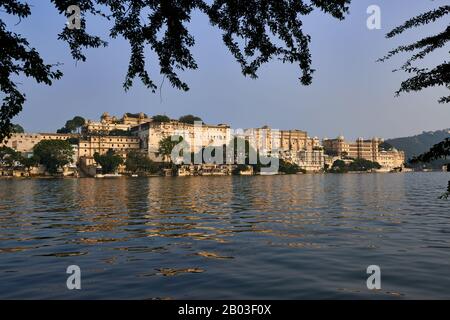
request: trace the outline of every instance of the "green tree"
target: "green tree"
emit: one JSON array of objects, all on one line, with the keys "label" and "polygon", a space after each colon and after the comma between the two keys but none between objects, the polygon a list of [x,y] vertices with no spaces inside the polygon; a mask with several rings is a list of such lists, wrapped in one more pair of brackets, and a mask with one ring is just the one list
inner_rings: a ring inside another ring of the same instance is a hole
[{"label": "green tree", "polygon": [[70,137],[72,138],[68,138],[66,141],[70,144],[73,145],[77,145],[79,144],[79,140],[81,139],[74,137]]},{"label": "green tree", "polygon": [[169,122],[171,121],[169,117],[165,115],[156,115],[152,117],[152,120],[155,122],[161,122],[161,123],[165,122]]},{"label": "green tree", "polygon": [[62,133],[66,134],[69,133],[80,132],[81,127],[84,126],[85,122],[85,120],[84,118],[79,116],[75,116],[73,119],[66,121],[66,122],[65,126],[60,129],[57,130],[57,133]]},{"label": "green tree", "polygon": [[330,172],[339,173],[343,173],[348,172],[348,168],[346,163],[342,160],[338,160],[334,161],[330,170]]},{"label": "green tree", "polygon": [[355,159],[351,162],[347,164],[347,163],[342,160],[337,160],[333,163],[332,168],[328,171],[335,173],[345,173],[351,171],[357,172],[360,171],[360,172],[367,171],[375,169],[380,169],[381,167],[380,163],[369,161],[371,160],[362,159],[358,158],[360,159]]},{"label": "green tree", "polygon": [[123,158],[112,150],[110,149],[104,155],[100,155],[97,151],[94,155],[94,160],[102,167],[102,171],[104,174],[115,173],[120,165],[123,164]]},{"label": "green tree", "polygon": [[24,129],[21,125],[17,124],[13,124],[12,127],[12,133],[24,133]]},{"label": "green tree", "polygon": [[125,163],[127,171],[133,173],[138,173],[142,172],[149,173],[155,173],[159,171],[158,166],[146,155],[141,152],[137,151],[133,151],[127,154]]},{"label": "green tree", "polygon": [[165,163],[168,159],[170,163],[172,163],[173,159],[172,160],[171,155],[173,148],[184,140],[181,136],[167,136],[159,141],[158,155],[162,156]]},{"label": "green tree", "polygon": [[74,152],[69,142],[64,140],[43,140],[34,146],[33,151],[36,161],[40,164],[44,165],[49,173],[54,174],[61,168],[66,165],[72,162]]},{"label": "green tree", "polygon": [[[402,45],[389,52],[385,57],[378,60],[381,61],[386,61],[399,54],[404,53],[410,53],[413,55],[398,69],[412,76],[401,83],[400,89],[395,93],[399,95],[403,92],[416,92],[428,88],[438,86],[444,86],[450,89],[450,61],[444,61],[431,69],[420,66],[415,66],[414,63],[419,62],[438,49],[444,48],[450,39],[450,25],[447,25],[446,29],[437,34],[420,39],[413,43],[408,45]],[[402,25],[395,28],[386,35],[387,38],[393,38],[409,30],[432,23],[436,23],[437,20],[445,17],[450,14],[450,5],[444,5],[419,15],[407,21]],[[439,103],[450,103],[450,95],[439,98]]]},{"label": "green tree", "polygon": [[348,165],[349,171],[366,171],[376,169],[381,169],[381,165],[379,163],[364,159],[356,159]]},{"label": "green tree", "polygon": [[[178,70],[193,70],[199,68],[191,52],[196,40],[189,31],[188,26],[194,12],[205,15],[209,20],[208,25],[219,29],[225,45],[239,64],[244,75],[256,78],[259,67],[275,57],[286,63],[296,64],[301,70],[300,81],[303,85],[311,85],[314,70],[311,66],[310,37],[304,30],[303,18],[317,9],[338,19],[342,20],[348,11],[349,0],[266,0],[226,1],[222,0],[160,1],[111,0],[88,0],[76,2],[81,10],[81,29],[70,30],[67,24],[58,36],[60,40],[67,42],[73,58],[78,61],[86,61],[83,49],[107,46],[107,41],[86,32],[86,16],[105,17],[111,21],[111,28],[108,33],[113,38],[123,37],[130,44],[131,52],[128,69],[123,85],[126,91],[131,88],[135,78],[140,79],[145,86],[155,93],[157,88],[147,70],[146,48],[152,50],[157,58],[161,73],[176,89],[189,90],[189,86],[178,77]],[[15,18],[24,19],[31,15],[31,6],[19,0],[0,1],[0,10],[10,17],[6,20],[0,20],[0,89],[4,94],[3,103],[0,110],[0,141],[10,134],[11,119],[21,111],[25,100],[25,95],[18,90],[15,80],[17,75],[23,75],[34,79],[39,83],[50,85],[63,75],[54,64],[46,64],[36,50],[30,46],[26,38],[9,30],[6,21],[12,24]],[[51,0],[58,12],[68,17],[71,13],[66,11],[70,3],[66,0]]]},{"label": "green tree", "polygon": [[63,127],[59,129],[56,131],[58,134],[66,134],[71,133],[71,130],[65,127]]},{"label": "green tree", "polygon": [[180,117],[179,120],[180,122],[190,124],[194,124],[196,122],[202,122],[203,124],[203,120],[200,117],[189,114],[190,115],[185,115]]},{"label": "green tree", "polygon": [[76,116],[72,119],[72,123],[75,128],[75,131],[80,132],[80,129],[84,126],[86,122],[84,118],[80,116]]},{"label": "green tree", "polygon": [[30,173],[31,169],[39,164],[39,162],[35,156],[29,157],[24,157],[22,156],[19,161],[22,166]]},{"label": "green tree", "polygon": [[282,159],[280,159],[279,162],[279,172],[281,172],[287,174],[296,174],[300,172],[304,172],[297,164],[291,163],[286,161]]},{"label": "green tree", "polygon": [[20,153],[19,153],[13,149],[6,146],[2,146],[1,148],[0,146],[0,165],[6,167],[13,167],[20,158]]}]

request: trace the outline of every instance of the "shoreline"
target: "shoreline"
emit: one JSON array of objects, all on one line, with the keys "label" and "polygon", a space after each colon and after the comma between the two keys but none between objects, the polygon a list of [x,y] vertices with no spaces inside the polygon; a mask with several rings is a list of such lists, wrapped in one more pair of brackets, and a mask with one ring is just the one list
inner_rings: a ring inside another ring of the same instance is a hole
[{"label": "shoreline", "polygon": [[308,173],[286,174],[279,174],[263,175],[259,174],[249,175],[198,175],[176,176],[153,175],[137,176],[125,175],[97,177],[85,177],[63,176],[29,176],[25,177],[19,176],[0,176],[0,180],[8,180],[12,179],[17,180],[25,180],[38,179],[47,180],[80,179],[121,179],[126,178],[131,179],[154,178],[175,178],[198,177],[252,177],[263,176],[267,177],[278,176],[292,176],[315,175],[345,175],[352,174],[350,175],[361,174],[380,174],[384,175],[389,174],[399,174],[422,173],[431,173],[440,172],[445,173],[444,171],[436,170],[430,171],[419,171],[397,172],[357,172],[335,173],[329,173],[325,172],[319,173]]}]

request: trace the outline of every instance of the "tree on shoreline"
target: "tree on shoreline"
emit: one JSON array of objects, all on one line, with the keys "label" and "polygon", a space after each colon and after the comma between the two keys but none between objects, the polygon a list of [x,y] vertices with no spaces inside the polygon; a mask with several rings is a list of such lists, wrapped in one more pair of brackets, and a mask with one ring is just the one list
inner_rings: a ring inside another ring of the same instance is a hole
[{"label": "tree on shoreline", "polygon": [[158,155],[163,157],[163,162],[166,162],[168,159],[171,165],[173,160],[171,157],[171,154],[176,145],[177,145],[183,141],[183,137],[179,136],[174,136],[174,138],[179,137],[175,140],[172,139],[173,136],[167,136],[159,141]]},{"label": "tree on shoreline", "polygon": [[104,155],[100,155],[97,151],[94,155],[94,159],[102,168],[102,172],[105,174],[115,173],[120,165],[123,164],[123,158],[112,150],[110,149]]},{"label": "tree on shoreline", "polygon": [[1,146],[0,149],[0,166],[9,167],[13,167],[15,164],[20,158],[20,153],[9,147],[5,146]]},{"label": "tree on shoreline", "polygon": [[[198,66],[191,51],[196,41],[187,28],[195,11],[207,16],[210,26],[217,28],[221,31],[224,44],[239,64],[243,75],[256,79],[258,68],[276,57],[284,63],[298,64],[301,74],[299,79],[302,85],[311,85],[314,70],[311,66],[310,36],[305,33],[302,18],[310,14],[315,10],[319,10],[339,20],[343,20],[348,11],[351,0],[295,0],[273,0],[261,1],[257,0],[235,1],[230,0],[150,1],[122,0],[86,0],[77,2],[81,12],[80,29],[71,29],[66,25],[57,38],[68,43],[72,57],[77,61],[86,61],[84,49],[108,46],[106,41],[86,32],[86,20],[88,16],[100,16],[112,22],[110,33],[111,38],[123,37],[130,44],[131,52],[129,63],[123,86],[126,91],[133,86],[133,81],[137,78],[149,89],[156,93],[157,87],[148,72],[145,50],[149,47],[156,55],[160,73],[176,88],[185,91],[189,90],[189,86],[179,78],[178,70],[196,70]],[[32,78],[38,82],[50,85],[62,77],[62,72],[56,68],[60,65],[45,63],[37,50],[31,47],[27,39],[11,30],[14,26],[9,26],[0,18],[0,89],[4,96],[0,112],[0,141],[11,134],[11,119],[21,112],[26,98],[25,94],[18,89],[15,77],[20,76]],[[19,0],[2,0],[0,4],[0,10],[9,16],[25,19],[31,15],[31,6]],[[73,14],[66,11],[72,3],[65,0],[50,0],[60,14],[69,17]]]},{"label": "tree on shoreline", "polygon": [[133,152],[128,153],[125,163],[126,169],[129,172],[134,173],[138,173],[142,172],[147,173],[155,173],[159,171],[158,166],[146,155],[140,152],[136,151],[131,151]]},{"label": "tree on shoreline", "polygon": [[44,165],[50,174],[56,174],[60,168],[72,162],[74,152],[69,142],[64,140],[42,140],[34,146],[33,151],[34,157],[38,163]]},{"label": "tree on shoreline", "polygon": [[364,172],[375,169],[381,169],[381,165],[379,163],[364,159],[356,159],[351,162],[347,164],[345,161],[341,160],[336,160],[333,164],[329,172],[336,173],[359,172]]}]

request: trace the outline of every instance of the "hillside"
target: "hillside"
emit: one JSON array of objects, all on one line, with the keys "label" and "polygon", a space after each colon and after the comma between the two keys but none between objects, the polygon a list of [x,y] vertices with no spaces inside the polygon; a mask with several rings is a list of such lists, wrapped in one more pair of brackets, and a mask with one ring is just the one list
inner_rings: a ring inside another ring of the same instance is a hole
[{"label": "hillside", "polygon": [[[400,150],[405,151],[406,157],[408,159],[418,155],[427,151],[434,145],[442,141],[446,138],[450,137],[450,129],[445,129],[436,131],[424,132],[418,135],[407,137],[398,138],[392,139],[388,139],[384,142]],[[443,163],[448,163],[450,160],[440,160],[433,163],[433,167],[437,168],[441,167]]]}]

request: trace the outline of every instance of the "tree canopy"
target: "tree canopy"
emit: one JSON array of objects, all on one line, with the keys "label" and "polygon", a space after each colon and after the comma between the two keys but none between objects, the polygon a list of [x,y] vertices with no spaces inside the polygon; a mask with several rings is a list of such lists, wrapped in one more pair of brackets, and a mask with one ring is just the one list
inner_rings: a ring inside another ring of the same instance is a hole
[{"label": "tree canopy", "polygon": [[75,116],[73,119],[66,121],[66,122],[65,126],[58,130],[57,129],[57,133],[71,133],[75,132],[80,131],[80,128],[85,125],[85,120],[83,117],[79,116]]},{"label": "tree canopy", "polygon": [[152,117],[152,120],[155,122],[170,122],[171,119],[168,116],[164,115],[156,115]]},{"label": "tree canopy", "polygon": [[100,155],[97,151],[94,155],[94,160],[102,167],[102,171],[104,174],[115,173],[120,165],[123,164],[123,158],[112,150],[110,149],[104,155]]},{"label": "tree canopy", "polygon": [[337,160],[333,163],[332,168],[328,171],[335,173],[358,172],[362,172],[371,170],[376,169],[380,169],[381,165],[377,162],[373,162],[369,160],[363,159],[356,159],[349,163],[348,163],[342,160]]},{"label": "tree canopy", "polygon": [[167,136],[159,141],[159,143],[158,154],[163,157],[163,161],[166,161],[168,158],[171,163],[174,159],[171,159],[171,154],[176,145],[177,145],[183,141],[183,137],[179,136],[174,136],[174,139],[172,139],[172,136]]},{"label": "tree canopy", "polygon": [[[178,75],[179,70],[198,69],[197,63],[190,49],[195,45],[195,39],[188,29],[194,11],[206,15],[211,26],[219,29],[222,33],[222,39],[225,45],[239,64],[244,75],[256,78],[259,67],[274,58],[278,58],[285,63],[297,64],[301,72],[300,81],[302,85],[310,85],[313,71],[309,45],[312,38],[304,32],[302,18],[317,9],[338,19],[344,19],[351,0],[248,0],[244,1],[224,0],[176,0],[168,1],[146,0],[85,0],[75,2],[81,9],[80,29],[71,29],[66,24],[57,38],[68,43],[72,57],[78,61],[86,61],[84,49],[108,46],[107,41],[86,31],[87,16],[100,16],[113,22],[110,31],[111,38],[123,37],[129,43],[131,50],[129,64],[123,85],[126,91],[132,86],[136,77],[148,88],[154,92],[158,89],[148,71],[145,54],[146,48],[150,48],[156,55],[161,75],[168,79],[173,87],[183,90],[189,90],[188,86]],[[0,19],[0,89],[4,95],[0,113],[0,141],[11,133],[11,119],[21,111],[26,98],[25,94],[18,89],[15,76],[23,76],[32,78],[38,82],[50,85],[62,76],[57,64],[46,64],[38,51],[32,48],[27,38],[10,30],[13,28]],[[8,15],[24,19],[30,16],[32,12],[30,5],[20,0],[1,0],[0,9]],[[66,0],[50,0],[61,15],[70,16],[65,10],[74,3]]]},{"label": "tree canopy", "polygon": [[24,156],[19,152],[13,149],[3,145],[0,149],[0,166],[10,168],[14,168],[19,166],[23,167],[29,171],[33,167],[37,166],[38,162],[35,156],[29,157]]},{"label": "tree canopy", "polygon": [[12,127],[12,133],[24,133],[24,129],[21,125],[17,124],[13,124]]},{"label": "tree canopy", "polygon": [[34,146],[33,150],[34,156],[37,162],[45,166],[48,172],[52,174],[57,173],[59,169],[68,164],[71,163],[74,155],[74,152],[69,142],[64,140],[42,140]]},{"label": "tree canopy", "polygon": [[149,173],[155,173],[159,171],[158,166],[146,155],[138,151],[132,151],[127,154],[127,158],[125,162],[126,170],[132,173],[142,173],[140,172]]},{"label": "tree canopy", "polygon": [[0,166],[9,167],[10,167],[14,166],[16,162],[20,159],[20,153],[9,147],[5,146],[1,146],[0,149]]},{"label": "tree canopy", "polygon": [[[402,82],[400,88],[395,94],[399,95],[404,92],[416,92],[428,88],[438,86],[444,86],[450,89],[450,61],[444,61],[432,68],[421,68],[413,64],[418,62],[438,49],[444,48],[450,39],[450,25],[446,25],[448,26],[440,33],[420,39],[413,43],[408,45],[402,45],[389,52],[385,57],[378,60],[381,61],[386,61],[399,54],[404,53],[411,53],[412,55],[400,68],[394,71],[401,70],[413,76]],[[403,24],[390,31],[386,36],[388,38],[393,38],[411,29],[432,23],[450,14],[450,5],[444,5],[435,9],[419,15],[407,21]],[[439,103],[450,103],[450,95],[439,98]]]},{"label": "tree canopy", "polygon": [[448,138],[443,141],[439,143],[434,145],[429,151],[422,154],[416,157],[415,157],[410,161],[411,163],[428,162],[442,158],[445,158],[450,157],[450,138]]},{"label": "tree canopy", "polygon": [[200,117],[189,114],[190,115],[185,115],[180,117],[179,120],[180,122],[190,124],[194,124],[196,122],[203,122],[203,121]]}]

